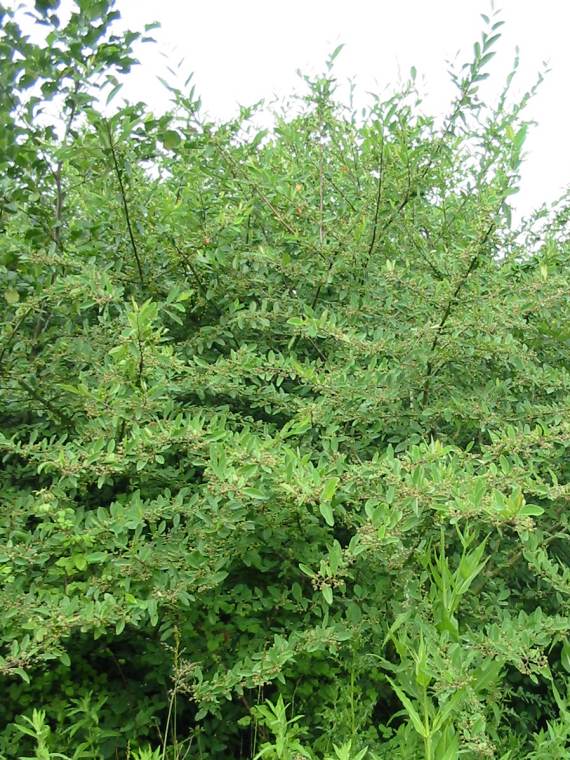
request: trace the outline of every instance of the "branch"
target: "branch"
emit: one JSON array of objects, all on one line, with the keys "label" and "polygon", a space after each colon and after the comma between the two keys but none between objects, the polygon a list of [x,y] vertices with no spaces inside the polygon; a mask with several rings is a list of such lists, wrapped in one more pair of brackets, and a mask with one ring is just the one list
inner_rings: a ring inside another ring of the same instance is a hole
[{"label": "branch", "polygon": [[137,345],[139,353],[139,357],[137,373],[137,379],[136,383],[139,390],[142,386],[142,382],[144,370],[144,344],[141,338],[139,316],[138,308],[135,314],[136,314],[137,336],[136,334],[137,341]]},{"label": "branch", "polygon": [[[455,123],[460,113],[464,102],[465,96],[462,92],[462,95],[448,120],[445,128],[439,141],[428,162],[418,175],[413,186],[409,174],[408,177],[408,187],[404,196],[400,202],[382,226],[381,231],[382,236],[391,225],[395,219],[404,209],[411,200],[419,194],[420,184],[427,176],[434,165],[447,137],[452,134]],[[374,248],[379,212],[379,195],[377,201],[373,231],[373,237],[365,260],[362,281],[363,283]]]},{"label": "branch", "polygon": [[175,238],[171,235],[170,240],[173,247],[190,271],[194,278],[200,291],[205,299],[208,300],[207,291],[201,278],[189,258],[179,247],[176,242]]},{"label": "branch", "polygon": [[118,162],[115,147],[113,141],[112,132],[108,121],[106,119],[104,122],[108,136],[110,149],[114,168],[117,178],[119,186],[126,223],[133,253],[135,258],[141,287],[145,286],[142,266],[131,223],[129,209],[121,171]]},{"label": "branch", "polygon": [[38,401],[50,412],[64,424],[68,429],[72,429],[73,427],[71,418],[65,413],[55,407],[52,402],[45,398],[34,388],[24,380],[18,378],[16,381],[31,397]]},{"label": "branch", "polygon": [[[53,173],[56,189],[55,220],[53,237],[58,249],[63,250],[61,238],[61,227],[62,223],[65,194],[63,190],[62,181],[63,159],[60,158]],[[71,105],[68,118],[65,126],[65,130],[62,143],[64,147],[66,143],[76,114],[77,106],[76,96],[80,85],[76,79],[71,100]]]},{"label": "branch", "polygon": [[495,222],[493,221],[478,244],[475,252],[466,271],[459,280],[446,306],[439,323],[436,328],[435,334],[430,349],[427,363],[422,395],[422,407],[426,406],[429,394],[431,381],[434,372],[433,357],[443,333],[446,324],[450,316],[453,307],[457,302],[458,296],[465,285],[469,277],[474,270],[482,251],[483,247],[487,241],[495,227]]},{"label": "branch", "polygon": [[383,177],[384,173],[383,169],[384,163],[384,142],[382,139],[382,145],[381,150],[379,172],[377,192],[375,211],[372,234],[367,256],[367,263],[374,249],[376,238],[381,201],[383,186]]}]

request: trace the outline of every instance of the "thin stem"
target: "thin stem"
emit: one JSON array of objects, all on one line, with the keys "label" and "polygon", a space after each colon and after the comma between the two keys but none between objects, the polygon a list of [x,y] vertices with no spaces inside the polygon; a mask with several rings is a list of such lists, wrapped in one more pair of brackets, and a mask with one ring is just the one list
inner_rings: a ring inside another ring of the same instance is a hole
[{"label": "thin stem", "polygon": [[23,379],[17,379],[16,382],[33,398],[38,401],[49,411],[64,424],[67,428],[71,429],[73,427],[71,419],[63,412],[53,405],[51,401],[42,396],[39,392]]},{"label": "thin stem", "polygon": [[458,296],[469,278],[479,260],[484,245],[487,241],[495,226],[494,220],[489,226],[482,239],[481,239],[465,273],[460,278],[445,308],[442,316],[436,328],[435,334],[430,348],[428,361],[426,367],[426,372],[422,394],[422,407],[426,405],[428,400],[431,381],[434,369],[433,357],[438,346],[447,322],[451,314],[453,306],[457,303]]},{"label": "thin stem", "polygon": [[163,743],[162,760],[165,760],[166,756],[168,738],[168,734],[170,726],[170,722],[172,718],[174,702],[176,694],[176,686],[174,688],[169,701],[169,705],[164,735]]},{"label": "thin stem", "polygon": [[141,338],[139,316],[138,309],[136,312],[137,334],[137,344],[139,353],[139,357],[137,379],[137,387],[141,388],[142,384],[142,380],[144,371],[144,344]]},{"label": "thin stem", "polygon": [[[55,220],[53,235],[54,241],[58,249],[63,251],[63,246],[61,238],[61,229],[63,218],[63,214],[65,195],[63,188],[62,176],[63,168],[63,159],[60,158],[56,165],[56,169],[52,171],[56,187]],[[62,143],[65,148],[77,109],[77,105],[76,96],[79,90],[80,83],[76,80],[74,86],[73,94],[71,96],[71,104]]]},{"label": "thin stem", "polygon": [[325,238],[324,229],[324,182],[323,159],[324,161],[323,152],[323,135],[321,134],[319,149],[320,156],[319,163],[319,244],[321,256],[324,256],[324,242]]},{"label": "thin stem", "polygon": [[205,299],[208,300],[207,291],[196,269],[193,265],[189,258],[180,248],[177,244],[175,238],[170,236],[170,241],[173,247],[190,271],[193,276],[200,291]]},{"label": "thin stem", "polygon": [[381,203],[383,188],[383,181],[384,173],[383,169],[384,163],[384,142],[382,139],[382,145],[381,150],[378,182],[375,209],[373,227],[371,239],[367,255],[367,261],[369,260],[374,248],[378,225],[379,214]]},{"label": "thin stem", "polygon": [[122,173],[119,166],[111,129],[108,121],[106,119],[104,122],[106,129],[114,168],[119,186],[123,209],[127,227],[131,245],[135,259],[141,287],[144,287],[144,276],[140,257],[135,239],[131,222],[125,187],[123,182]]},{"label": "thin stem", "polygon": [[423,690],[424,723],[425,730],[427,735],[424,737],[425,755],[425,760],[432,760],[432,735],[430,727],[428,704],[427,692],[425,688]]}]

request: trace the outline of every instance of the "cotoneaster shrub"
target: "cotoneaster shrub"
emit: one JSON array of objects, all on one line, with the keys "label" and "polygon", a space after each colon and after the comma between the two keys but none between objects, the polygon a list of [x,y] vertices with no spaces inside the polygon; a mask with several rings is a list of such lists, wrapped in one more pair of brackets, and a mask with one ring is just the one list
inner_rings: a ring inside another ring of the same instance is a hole
[{"label": "cotoneaster shrub", "polygon": [[[110,0],[78,0],[69,24],[59,23],[56,1],[42,0],[34,9],[48,36],[34,45],[21,32],[18,15],[1,8],[2,142],[0,266],[0,491],[0,609],[0,751],[5,758],[330,758],[345,759],[566,758],[569,734],[568,410],[570,382],[568,201],[539,212],[518,229],[512,225],[510,199],[517,190],[526,130],[524,104],[509,97],[513,71],[496,103],[487,105],[483,88],[502,22],[488,17],[472,61],[453,76],[458,91],[443,124],[424,114],[413,82],[357,114],[336,100],[332,62],[276,115],[273,129],[258,131],[253,108],[222,125],[205,120],[193,91],[173,90],[173,111],[159,117],[139,102],[104,118],[96,99],[97,86],[118,86],[117,74],[130,68],[136,34],[112,34],[116,13]],[[61,119],[52,127],[41,112],[48,98],[61,106]]]}]

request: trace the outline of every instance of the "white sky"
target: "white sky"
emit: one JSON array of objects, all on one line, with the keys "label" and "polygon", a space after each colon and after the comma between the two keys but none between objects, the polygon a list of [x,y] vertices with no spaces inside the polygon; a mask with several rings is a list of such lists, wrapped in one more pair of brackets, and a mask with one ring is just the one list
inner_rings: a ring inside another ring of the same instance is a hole
[{"label": "white sky", "polygon": [[[136,31],[152,21],[159,21],[162,28],[152,32],[159,45],[146,45],[139,49],[140,66],[131,73],[123,93],[131,99],[144,99],[156,112],[168,107],[169,94],[156,79],[157,74],[164,76],[164,53],[174,68],[184,57],[179,84],[193,71],[193,82],[210,117],[221,119],[235,114],[237,102],[246,106],[264,97],[286,95],[300,85],[296,69],[309,73],[322,72],[326,58],[341,41],[346,46],[336,61],[335,72],[340,81],[353,76],[359,91],[389,92],[391,83],[407,76],[412,64],[417,70],[426,109],[436,115],[445,113],[453,93],[447,73],[446,60],[453,59],[461,49],[460,62],[467,60],[484,26],[479,13],[490,13],[490,0],[302,0],[116,0],[126,26]],[[526,114],[540,123],[528,135],[521,193],[511,201],[523,215],[542,202],[555,199],[570,182],[570,157],[568,128],[570,112],[570,0],[497,0],[504,21],[497,55],[489,67],[496,90],[501,86],[514,58],[515,46],[520,46],[521,64],[514,91],[522,93],[532,85],[545,59],[552,69]]]}]

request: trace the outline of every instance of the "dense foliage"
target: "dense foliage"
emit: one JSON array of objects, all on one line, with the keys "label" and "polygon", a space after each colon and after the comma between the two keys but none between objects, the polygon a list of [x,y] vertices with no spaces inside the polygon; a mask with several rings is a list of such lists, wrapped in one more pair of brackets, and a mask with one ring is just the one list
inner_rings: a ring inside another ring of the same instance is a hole
[{"label": "dense foliage", "polygon": [[58,17],[57,0],[36,0],[34,14],[46,38],[34,44],[22,33],[18,16],[0,7],[1,144],[0,209],[0,536],[0,756],[6,758],[154,758],[410,759],[567,758],[570,745],[569,393],[570,374],[568,202],[543,210],[518,229],[512,226],[509,197],[516,192],[526,127],[522,102],[510,99],[511,74],[495,105],[485,105],[481,93],[502,22],[488,17],[471,63],[452,74],[458,92],[443,125],[423,113],[413,82],[358,114],[336,99],[332,65],[274,115],[274,128],[259,132],[254,108],[223,125],[207,121],[194,94],[172,89],[173,112],[157,117],[143,104],[125,106],[106,119],[96,103],[129,67],[138,33],[112,34],[112,0],[79,0],[68,23]]}]

